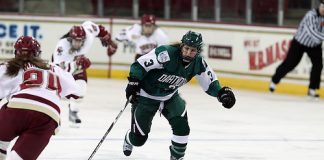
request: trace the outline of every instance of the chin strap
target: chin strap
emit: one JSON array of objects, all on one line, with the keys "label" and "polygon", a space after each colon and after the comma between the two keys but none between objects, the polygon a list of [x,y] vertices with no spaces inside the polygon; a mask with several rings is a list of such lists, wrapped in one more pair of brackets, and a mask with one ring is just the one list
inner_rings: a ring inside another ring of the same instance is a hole
[{"label": "chin strap", "polygon": [[181,56],[184,64],[187,63],[185,64],[189,64],[196,58],[197,54],[195,57],[191,58],[192,57],[187,57]]},{"label": "chin strap", "polygon": [[189,62],[183,61],[182,64],[185,66],[187,66],[191,63]]}]

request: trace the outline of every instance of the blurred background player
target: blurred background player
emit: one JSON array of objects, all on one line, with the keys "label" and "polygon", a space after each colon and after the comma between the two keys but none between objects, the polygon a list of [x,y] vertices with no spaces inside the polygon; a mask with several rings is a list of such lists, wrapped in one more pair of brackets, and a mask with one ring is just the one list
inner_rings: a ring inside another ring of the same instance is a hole
[{"label": "blurred background player", "polygon": [[102,46],[107,47],[107,52],[108,56],[112,55],[116,52],[117,46],[111,39],[110,33],[106,30],[104,26],[96,24],[90,21],[86,21],[80,26],[73,26],[70,31],[63,36],[59,41],[55,49],[52,60],[54,64],[59,65],[63,69],[71,73],[82,91],[82,94],[79,100],[74,100],[72,97],[69,102],[69,120],[73,123],[81,123],[80,117],[78,116],[79,108],[77,103],[80,103],[81,99],[85,96],[87,87],[87,75],[86,70],[91,64],[89,59],[84,56],[88,53],[93,43],[95,37],[97,37],[101,40]]},{"label": "blurred background player", "polygon": [[116,38],[117,41],[120,41],[134,43],[135,47],[135,60],[139,58],[141,56],[148,53],[149,52],[153,49],[161,45],[169,44],[169,40],[167,36],[156,24],[156,19],[154,15],[150,14],[144,14],[141,18],[141,24],[134,24],[134,25],[120,31]]},{"label": "blurred background player", "polygon": [[216,75],[208,66],[200,55],[203,43],[201,34],[195,32],[189,31],[182,38],[181,43],[173,45],[164,45],[156,48],[147,54],[141,57],[131,65],[126,92],[127,100],[132,95],[131,103],[133,103],[132,108],[132,115],[131,130],[126,133],[123,149],[125,155],[128,156],[132,153],[133,146],[142,146],[146,142],[154,116],[158,110],[168,121],[173,131],[172,144],[169,148],[171,155],[171,160],[179,160],[184,158],[190,130],[187,115],[185,101],[179,95],[178,88],[184,85],[188,82],[195,76],[198,80],[201,86],[206,93],[217,98],[225,108],[231,108],[235,103],[235,96],[229,87],[222,87],[217,79]]},{"label": "blurred background player", "polygon": [[[36,40],[28,36],[23,36],[18,39],[14,45],[15,51],[14,50],[15,57],[6,63],[0,65],[0,99],[7,98],[8,102],[1,107],[0,112],[0,159],[17,160],[35,160],[47,145],[51,136],[56,133],[60,125],[60,97],[64,97],[68,98],[72,97],[77,98],[80,96],[80,91],[72,75],[66,72],[57,66],[50,66],[43,60],[39,58],[40,52],[40,45]],[[6,153],[9,144],[17,135],[18,137],[10,153]]]},{"label": "blurred background player", "polygon": [[287,73],[293,70],[298,64],[301,60],[305,51],[312,62],[312,68],[310,74],[310,80],[308,88],[308,96],[317,98],[320,96],[315,91],[320,88],[321,76],[321,72],[323,67],[322,56],[322,43],[324,39],[324,33],[322,33],[323,29],[324,17],[324,0],[320,0],[320,5],[315,9],[308,11],[301,22],[296,33],[293,38],[286,58],[277,68],[275,73],[272,77],[269,88],[270,92],[274,92],[277,85],[283,77],[285,77]]}]

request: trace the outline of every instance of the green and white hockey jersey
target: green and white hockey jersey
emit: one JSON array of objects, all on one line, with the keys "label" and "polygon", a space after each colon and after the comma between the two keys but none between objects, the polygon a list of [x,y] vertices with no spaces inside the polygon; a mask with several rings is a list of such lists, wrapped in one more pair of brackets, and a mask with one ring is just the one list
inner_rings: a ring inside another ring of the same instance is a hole
[{"label": "green and white hockey jersey", "polygon": [[156,100],[163,101],[170,99],[173,95],[177,93],[178,88],[182,86],[188,82],[195,76],[199,82],[200,85],[206,93],[212,96],[216,97],[218,92],[221,88],[216,75],[208,66],[207,64],[199,54],[191,63],[184,67],[183,61],[181,55],[181,51],[179,47],[172,46],[168,45],[164,45],[150,51],[148,54],[142,56],[135,62],[131,65],[130,74],[129,76],[140,80],[141,88],[140,92],[140,96],[141,96]]}]

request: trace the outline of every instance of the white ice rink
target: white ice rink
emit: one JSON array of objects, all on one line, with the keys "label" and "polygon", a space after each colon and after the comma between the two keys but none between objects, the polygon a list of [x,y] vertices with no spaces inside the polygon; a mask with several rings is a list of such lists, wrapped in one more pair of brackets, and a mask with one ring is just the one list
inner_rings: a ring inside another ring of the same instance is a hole
[{"label": "white ice rink", "polygon": [[[187,85],[180,89],[181,96],[187,101],[187,107],[191,132],[185,158],[187,160],[324,160],[324,100],[312,101],[304,97],[290,96],[239,90],[234,90],[237,98],[236,105],[230,110],[223,108],[216,99],[205,94],[198,85]],[[99,79],[90,79],[87,94],[81,107],[80,115],[83,121],[81,128],[70,128],[67,119],[67,108],[62,111],[62,126],[60,132],[57,136],[53,136],[49,144],[38,159],[45,160],[86,160],[90,155],[108,128],[124,105],[126,100],[124,90],[128,81]],[[134,149],[131,157],[125,157],[122,152],[122,146],[125,133],[129,128],[130,122],[130,104],[95,155],[93,160],[168,160],[170,140],[172,133],[168,123],[164,118],[156,114],[148,140],[144,146]]]}]

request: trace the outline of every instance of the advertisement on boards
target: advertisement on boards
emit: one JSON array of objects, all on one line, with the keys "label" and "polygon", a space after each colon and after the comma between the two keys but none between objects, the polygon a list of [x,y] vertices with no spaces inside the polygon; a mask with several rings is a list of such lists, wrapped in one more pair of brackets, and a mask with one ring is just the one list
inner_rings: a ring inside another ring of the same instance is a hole
[{"label": "advertisement on boards", "polygon": [[38,23],[21,24],[15,22],[7,23],[3,21],[0,21],[0,57],[3,58],[12,58],[14,53],[14,49],[13,48],[14,44],[18,37],[19,37],[23,35],[33,36],[34,37],[40,41],[43,39],[42,30],[41,26]]},{"label": "advertisement on boards", "polygon": [[[190,29],[187,22],[165,21],[157,22],[159,26],[169,37],[170,43],[175,43],[180,41],[182,36],[189,30],[195,31],[202,34],[204,43],[203,50],[201,54],[205,59],[210,67],[217,71],[247,75],[271,76],[286,56],[289,49],[291,39],[296,30],[294,29],[236,25],[190,22]],[[53,52],[59,39],[70,30],[73,25],[81,25],[83,21],[88,20],[80,18],[71,20],[67,18],[62,18],[58,19],[54,17],[52,22],[51,17],[43,18],[37,18],[33,17],[33,21],[29,21],[30,17],[11,19],[11,17],[1,18],[6,16],[0,16],[0,59],[7,59],[13,57],[13,45],[17,38],[22,35],[27,35],[35,37],[41,43],[42,53],[42,58],[50,60]],[[134,62],[135,45],[130,42],[119,42],[116,54],[111,57],[112,69],[118,69],[129,70],[130,64]],[[94,64],[92,67],[101,66],[102,69],[107,69],[108,59],[105,48],[101,46],[100,40],[96,38],[92,47],[87,55]],[[119,33],[119,31],[139,22],[138,20],[114,19],[111,24],[109,19],[95,19],[90,19],[98,24],[104,25],[111,33],[113,37]],[[305,54],[301,61],[295,69],[287,75],[290,77],[303,78],[308,78],[312,66],[310,60]]]}]

